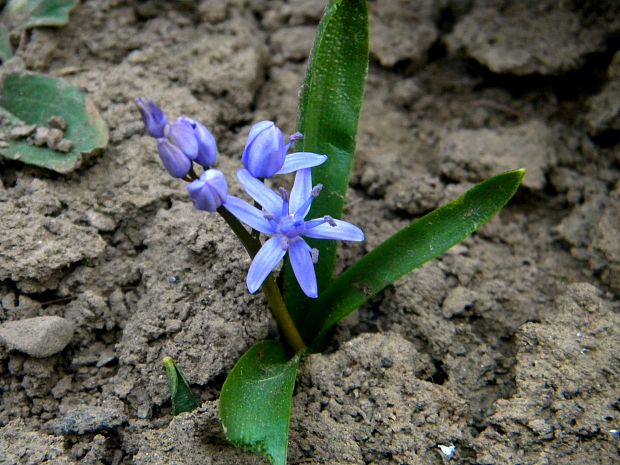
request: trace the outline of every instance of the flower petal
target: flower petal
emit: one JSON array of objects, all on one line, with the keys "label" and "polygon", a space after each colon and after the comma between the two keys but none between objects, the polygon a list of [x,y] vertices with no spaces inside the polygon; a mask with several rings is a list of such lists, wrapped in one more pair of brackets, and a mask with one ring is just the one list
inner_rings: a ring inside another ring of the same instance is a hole
[{"label": "flower petal", "polygon": [[271,238],[263,245],[254,258],[249,269],[247,279],[247,286],[250,293],[256,292],[260,287],[269,274],[283,258],[286,252],[283,246],[284,236],[277,236]]},{"label": "flower petal", "polygon": [[292,267],[297,280],[302,290],[308,297],[317,298],[318,294],[317,282],[314,267],[311,256],[311,248],[303,239],[299,238],[291,242],[289,248],[289,255]]},{"label": "flower petal", "polygon": [[[334,219],[335,226],[333,226],[328,223],[324,223],[311,228],[304,231],[303,236],[312,238],[323,239],[343,240],[350,241],[364,241],[364,234],[362,230],[356,226],[345,221]],[[308,222],[305,223],[308,227]]]},{"label": "flower petal", "polygon": [[[296,173],[293,187],[291,191],[289,203],[289,210],[291,213],[295,213],[311,195],[312,187],[312,182],[311,169],[301,169]],[[310,204],[306,210],[299,215],[303,220],[310,208]]]},{"label": "flower petal", "polygon": [[276,231],[274,226],[264,217],[262,212],[245,201],[244,200],[229,194],[223,206],[238,219],[252,228],[266,234],[275,234]]},{"label": "flower petal", "polygon": [[252,175],[249,171],[245,169],[237,170],[237,177],[239,182],[248,194],[256,201],[267,211],[277,216],[280,215],[282,208],[282,198],[274,192],[262,182],[254,177]]},{"label": "flower petal", "polygon": [[287,174],[301,169],[314,167],[322,164],[329,158],[325,155],[308,152],[297,152],[286,156],[283,166],[276,174]]}]

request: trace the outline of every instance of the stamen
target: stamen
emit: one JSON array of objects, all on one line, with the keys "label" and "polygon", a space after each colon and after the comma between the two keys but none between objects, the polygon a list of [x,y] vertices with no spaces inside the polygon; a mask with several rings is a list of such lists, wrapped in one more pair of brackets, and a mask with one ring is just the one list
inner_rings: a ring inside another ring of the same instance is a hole
[{"label": "stamen", "polygon": [[313,189],[311,193],[312,197],[314,198],[318,197],[321,192],[323,188],[323,185],[321,184],[317,184]]},{"label": "stamen", "polygon": [[330,225],[330,226],[335,227],[337,226],[337,224],[333,218],[331,216],[327,215],[323,217],[324,221]]},{"label": "stamen", "polygon": [[285,150],[285,152],[288,152],[290,148],[294,143],[294,142],[303,138],[303,134],[299,133],[301,132],[296,132],[289,137],[289,141],[286,145]]},{"label": "stamen", "polygon": [[280,187],[279,190],[281,196],[283,200],[281,215],[283,217],[288,215],[289,213],[289,195],[285,188]]},{"label": "stamen", "polygon": [[266,212],[264,214],[263,212],[263,217],[269,221],[273,220],[274,219],[274,215],[272,213]]},{"label": "stamen", "polygon": [[319,254],[319,250],[315,248],[313,248],[310,250],[310,254],[311,258],[313,264],[316,264],[318,262]]},{"label": "stamen", "polygon": [[289,240],[285,235],[281,243],[281,249],[287,251],[289,247]]}]

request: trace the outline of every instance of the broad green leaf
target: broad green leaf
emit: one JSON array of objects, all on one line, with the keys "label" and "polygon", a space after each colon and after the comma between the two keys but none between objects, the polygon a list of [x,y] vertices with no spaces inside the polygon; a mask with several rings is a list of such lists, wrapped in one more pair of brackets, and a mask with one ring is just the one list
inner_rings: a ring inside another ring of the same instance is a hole
[{"label": "broad green leaf", "polygon": [[35,27],[48,26],[63,26],[68,22],[69,14],[76,5],[76,0],[9,0],[0,16],[0,22],[4,24],[9,31],[16,30],[23,30]]},{"label": "broad green leaf", "polygon": [[301,353],[289,360],[285,349],[279,342],[267,340],[257,343],[242,356],[228,376],[222,388],[219,404],[219,414],[227,440],[235,445],[260,454],[268,458],[273,465],[286,465],[288,435],[293,391],[297,372],[301,358]]},{"label": "broad green leaf", "polygon": [[[0,119],[0,155],[13,160],[19,160],[25,163],[43,167],[61,173],[70,172],[79,166],[83,156],[88,156],[108,145],[108,128],[92,102],[81,90],[61,80],[49,76],[26,73],[13,73],[6,76],[0,86],[0,115],[8,113],[12,114],[12,118],[4,117]],[[15,129],[15,120],[20,120],[25,124],[49,129],[50,123],[54,119],[64,121],[66,127],[64,131],[64,139],[70,143],[70,150],[66,152],[44,146],[35,146],[33,134],[18,137],[11,134]]]},{"label": "broad green leaf", "polygon": [[171,357],[165,357],[163,362],[170,388],[171,393],[172,409],[173,416],[185,412],[190,412],[198,408],[200,404],[191,389],[188,382],[180,368],[179,368]]},{"label": "broad green leaf", "polygon": [[460,242],[494,217],[506,204],[515,193],[526,171],[520,169],[495,176],[475,186],[459,198],[421,218],[392,236],[360,260],[336,279],[332,285],[323,293],[309,311],[303,329],[303,335],[310,341],[314,340],[313,347],[320,345],[327,331],[344,318],[360,307],[364,302],[401,277],[430,260],[439,256],[456,244]]},{"label": "broad green leaf", "polygon": [[12,49],[10,41],[9,33],[5,26],[0,23],[0,61],[5,62],[13,56]]}]

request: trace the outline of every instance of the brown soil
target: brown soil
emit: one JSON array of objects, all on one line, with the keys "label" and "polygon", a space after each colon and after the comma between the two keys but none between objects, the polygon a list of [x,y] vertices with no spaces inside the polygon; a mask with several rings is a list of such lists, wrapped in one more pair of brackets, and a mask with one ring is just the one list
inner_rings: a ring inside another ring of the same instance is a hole
[{"label": "brown soil", "polygon": [[[617,2],[460,0],[372,0],[372,57],[346,218],[364,228],[368,243],[341,247],[344,267],[405,225],[494,173],[523,166],[529,170],[523,187],[507,209],[482,230],[440,258],[396,283],[338,327],[328,352],[304,360],[295,396],[288,462],[310,464],[620,464],[620,135],[620,9]],[[244,282],[249,260],[219,218],[195,211],[182,183],[170,178],[161,167],[152,140],[143,136],[134,96],[154,98],[171,116],[187,114],[210,126],[219,141],[219,169],[231,174],[238,166],[249,126],[262,119],[274,119],[287,133],[294,131],[299,87],[324,1],[165,1],[95,0],[82,2],[63,29],[37,29],[28,34],[13,66],[60,76],[90,93],[111,129],[109,149],[72,175],[61,176],[13,162],[0,162],[0,323],[40,316],[58,316],[65,325],[56,337],[74,333],[65,349],[41,359],[26,355],[8,342],[0,346],[0,464],[228,464],[265,462],[227,444],[217,422],[217,396],[228,371],[250,344],[276,333],[261,296],[248,295]],[[173,418],[161,361],[168,354],[178,361],[204,403],[199,411]],[[455,445],[456,457],[448,461],[438,446]],[[34,348],[32,354],[46,355],[47,346]]]}]

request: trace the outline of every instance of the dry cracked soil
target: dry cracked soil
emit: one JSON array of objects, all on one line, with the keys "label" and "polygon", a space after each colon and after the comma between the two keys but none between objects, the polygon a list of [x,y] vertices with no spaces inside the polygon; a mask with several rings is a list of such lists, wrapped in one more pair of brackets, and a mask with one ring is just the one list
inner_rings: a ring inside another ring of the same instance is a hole
[{"label": "dry cracked soil", "polygon": [[[396,231],[496,172],[522,167],[529,170],[523,186],[508,207],[484,228],[448,253],[395,283],[338,327],[327,352],[304,359],[294,397],[289,453],[289,464],[547,464],[602,465],[620,463],[620,9],[617,1],[371,0],[371,57],[367,89],[345,217],[366,230],[366,244],[344,244],[340,250],[342,269]],[[225,1],[86,0],[75,9],[67,26],[59,29],[36,29],[23,36],[14,66],[62,77],[90,94],[110,128],[110,146],[73,173],[62,176],[14,162],[0,161],[0,464],[221,465],[266,463],[260,458],[228,446],[217,420],[218,393],[228,371],[250,345],[276,333],[261,295],[248,295],[243,282],[249,261],[220,219],[194,210],[183,186],[161,168],[152,139],[145,137],[133,99],[141,95],[156,100],[171,116],[190,115],[212,128],[219,145],[219,169],[231,174],[237,167],[250,125],[272,118],[288,133],[294,131],[300,85],[324,1]],[[173,418],[161,361],[167,354],[178,360],[203,404],[199,410]],[[456,447],[450,460],[439,446]]]}]

